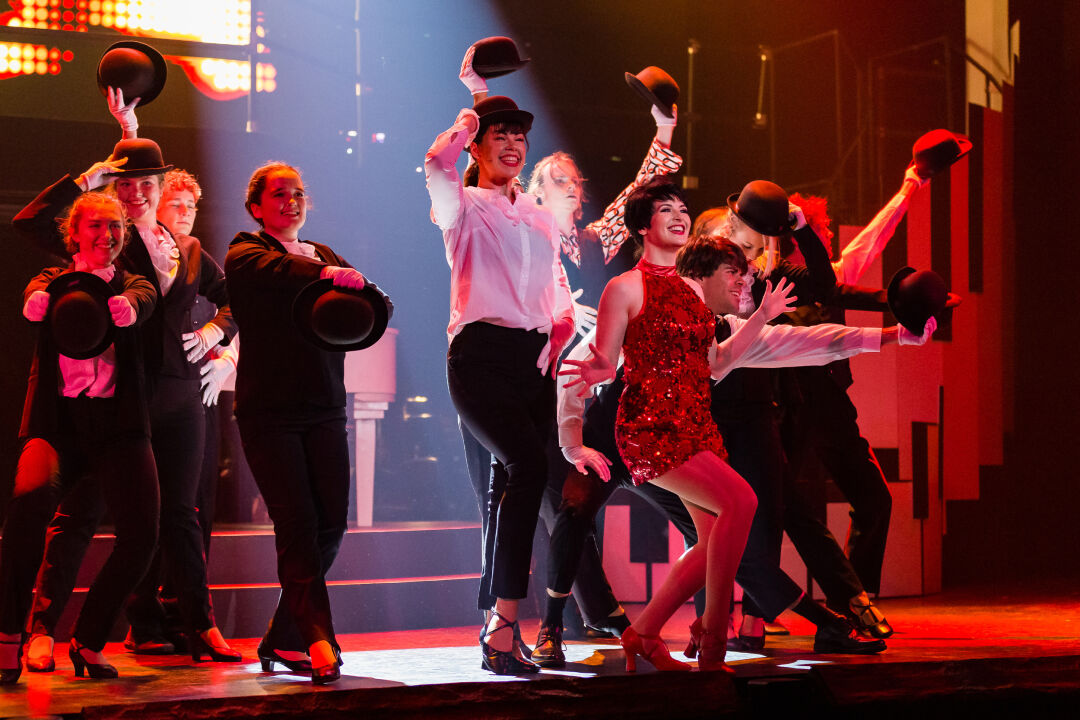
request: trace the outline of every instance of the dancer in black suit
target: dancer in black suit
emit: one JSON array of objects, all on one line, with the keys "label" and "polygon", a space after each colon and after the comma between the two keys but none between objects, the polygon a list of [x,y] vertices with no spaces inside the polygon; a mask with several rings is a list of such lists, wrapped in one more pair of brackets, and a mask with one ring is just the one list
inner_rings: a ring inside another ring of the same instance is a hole
[{"label": "dancer in black suit", "polygon": [[340,653],[334,632],[325,577],[339,550],[346,529],[350,475],[345,413],[344,352],[325,350],[306,340],[292,320],[293,304],[298,292],[317,279],[331,277],[335,286],[359,290],[368,285],[363,275],[327,246],[298,239],[306,218],[307,198],[298,169],[278,162],[257,168],[248,185],[246,209],[262,228],[258,233],[240,232],[232,241],[226,259],[226,276],[237,321],[243,330],[244,346],[238,365],[235,411],[246,457],[274,524],[279,578],[282,589],[275,614],[257,651],[266,672],[279,662],[294,670],[310,671],[313,683],[326,683],[339,678]]},{"label": "dancer in black suit", "polygon": [[[141,363],[141,347],[134,327],[145,323],[154,310],[157,295],[150,281],[112,265],[126,240],[123,206],[113,197],[91,192],[77,199],[62,230],[73,260],[67,268],[51,267],[41,272],[26,288],[23,315],[32,322],[43,324],[29,381],[20,434],[22,443],[13,498],[8,506],[0,562],[0,684],[14,684],[21,674],[20,650],[35,577],[42,558],[46,526],[64,490],[89,484],[103,494],[114,515],[116,542],[108,559],[91,586],[74,631],[69,652],[76,674],[100,678],[117,677],[117,671],[101,654],[107,635],[120,613],[125,598],[144,573],[153,555],[158,529],[158,486],[149,436],[150,429]],[[74,353],[52,333],[63,326],[47,316],[52,300],[47,289],[53,281],[72,271],[95,276],[84,279],[100,283],[104,293],[114,293],[107,301],[115,334],[111,343],[106,335],[97,346]],[[60,348],[81,358],[61,354]]]}]

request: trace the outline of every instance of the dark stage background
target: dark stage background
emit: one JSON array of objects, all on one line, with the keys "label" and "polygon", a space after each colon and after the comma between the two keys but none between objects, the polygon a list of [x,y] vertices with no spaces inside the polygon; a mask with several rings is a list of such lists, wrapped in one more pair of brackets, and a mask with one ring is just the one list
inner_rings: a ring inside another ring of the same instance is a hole
[{"label": "dark stage background", "polygon": [[[198,173],[205,191],[195,232],[219,260],[236,231],[252,227],[241,205],[246,181],[253,167],[272,158],[300,165],[315,202],[304,236],[328,243],[392,294],[398,339],[398,398],[380,427],[376,512],[389,519],[472,519],[476,516],[443,374],[449,276],[438,231],[430,222],[421,165],[426,147],[470,99],[456,77],[465,47],[486,35],[510,34],[532,61],[525,71],[491,82],[492,93],[509,94],[537,114],[528,158],[534,161],[558,148],[572,152],[589,180],[588,221],[633,177],[655,128],[646,108],[621,77],[653,63],[669,70],[684,87],[674,149],[686,154],[688,125],[693,125],[689,168],[701,184],[690,193],[692,213],[718,203],[753,177],[770,177],[788,188],[829,194],[836,224],[864,224],[899,185],[915,137],[934,126],[965,130],[964,3],[958,0],[693,2],[688,0],[536,3],[451,0],[359,1],[263,0],[252,5],[263,16],[270,61],[277,67],[277,90],[222,102],[201,95],[173,65],[162,97],[140,112],[140,134],[160,141],[168,161]],[[1013,2],[1013,15],[1021,21],[1021,52],[1016,91],[1016,263],[1015,434],[1005,444],[1010,493],[982,502],[978,521],[946,538],[946,583],[1039,574],[1070,578],[1080,576],[1077,472],[1070,446],[1078,435],[1075,298],[1077,252],[1072,221],[1078,214],[1069,176],[1080,158],[1075,130],[1080,6],[1067,0]],[[72,47],[76,58],[57,76],[0,80],[0,241],[9,252],[0,269],[0,331],[5,349],[0,385],[0,493],[6,497],[18,450],[15,438],[33,336],[20,314],[22,287],[48,260],[15,238],[7,220],[37,192],[66,172],[76,174],[108,154],[119,134],[92,79],[98,56],[118,36],[104,31],[39,40],[41,31],[20,30],[14,38]],[[756,128],[761,45],[771,57],[763,126]],[[195,44],[150,40],[168,54],[198,54]],[[688,112],[688,46],[694,41],[693,113]]]}]

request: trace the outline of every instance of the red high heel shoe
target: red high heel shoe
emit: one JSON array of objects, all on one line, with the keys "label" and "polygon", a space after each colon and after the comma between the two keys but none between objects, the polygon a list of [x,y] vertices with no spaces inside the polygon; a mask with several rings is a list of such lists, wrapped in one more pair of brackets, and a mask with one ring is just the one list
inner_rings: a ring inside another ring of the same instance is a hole
[{"label": "red high heel shoe", "polygon": [[623,631],[620,642],[624,650],[626,661],[626,672],[636,672],[636,656],[640,655],[651,664],[657,671],[691,671],[691,665],[673,658],[664,642],[659,636],[640,636],[632,626]]},{"label": "red high heel shoe", "polygon": [[689,627],[690,637],[686,648],[683,653],[685,657],[692,659],[696,658],[699,650],[703,628],[703,619],[699,615]]},{"label": "red high heel shoe", "polygon": [[711,632],[703,627],[700,633],[698,647],[698,670],[703,671],[719,671],[731,675],[735,674],[734,670],[726,664],[725,659],[727,647],[726,632],[723,637],[719,633]]}]

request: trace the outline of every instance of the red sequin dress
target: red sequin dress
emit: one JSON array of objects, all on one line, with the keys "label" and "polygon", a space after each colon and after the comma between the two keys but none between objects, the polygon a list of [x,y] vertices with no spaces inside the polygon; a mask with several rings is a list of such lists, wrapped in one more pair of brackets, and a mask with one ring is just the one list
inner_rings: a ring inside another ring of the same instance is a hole
[{"label": "red sequin dress", "polygon": [[636,485],[647,482],[681,465],[698,453],[708,450],[723,458],[727,456],[720,434],[710,412],[711,394],[708,355],[714,336],[715,316],[683,279],[674,274],[674,270],[642,261],[637,266],[642,275],[644,296],[641,312],[629,321],[623,345],[625,388],[621,396],[616,422],[616,439],[618,450]]}]

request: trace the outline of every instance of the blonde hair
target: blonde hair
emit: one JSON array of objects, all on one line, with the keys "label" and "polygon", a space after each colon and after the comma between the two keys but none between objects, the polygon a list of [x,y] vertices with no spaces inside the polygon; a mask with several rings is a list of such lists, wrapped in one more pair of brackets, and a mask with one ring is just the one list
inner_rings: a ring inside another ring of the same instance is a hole
[{"label": "blonde hair", "polygon": [[725,205],[705,210],[696,217],[691,229],[691,238],[707,236],[721,237],[730,239],[739,220]]},{"label": "blonde hair", "polygon": [[563,151],[556,151],[537,162],[533,169],[529,179],[527,192],[536,196],[544,183],[544,171],[558,163],[566,163],[572,167],[580,179],[579,187],[580,191],[580,203],[573,219],[579,220],[583,215],[582,207],[587,201],[585,189],[585,181],[579,168],[571,155]]},{"label": "blonde hair", "polygon": [[127,219],[123,205],[115,195],[102,192],[85,192],[77,198],[60,221],[60,228],[64,241],[65,246],[69,253],[73,254],[79,251],[78,243],[74,238],[81,220],[88,212],[105,210],[114,212],[124,228],[121,238],[121,248],[127,241]]}]

